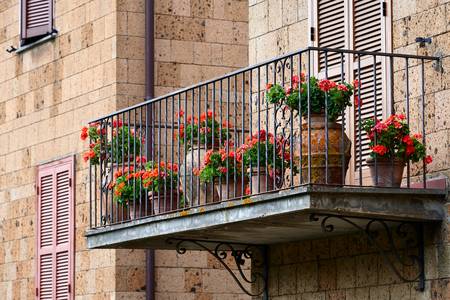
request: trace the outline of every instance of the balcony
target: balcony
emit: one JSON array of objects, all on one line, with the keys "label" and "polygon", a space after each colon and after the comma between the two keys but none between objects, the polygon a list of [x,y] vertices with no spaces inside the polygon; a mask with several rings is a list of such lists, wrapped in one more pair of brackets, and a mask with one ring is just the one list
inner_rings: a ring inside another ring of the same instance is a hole
[{"label": "balcony", "polygon": [[[201,241],[207,244],[224,242],[237,245],[264,245],[316,238],[327,233],[326,221],[333,217],[341,218],[328,234],[344,234],[353,232],[371,220],[380,221],[389,227],[397,222],[410,222],[417,224],[439,222],[445,218],[443,203],[446,197],[445,186],[439,188],[427,186],[427,164],[421,149],[426,149],[427,135],[425,70],[431,69],[437,58],[420,56],[318,48],[311,47],[256,65],[153,99],[93,121],[85,131],[90,140],[91,151],[86,154],[86,160],[90,160],[90,228],[86,234],[89,248],[136,248],[177,249],[177,241]],[[392,150],[397,153],[386,159],[380,154],[370,158],[373,147],[383,136],[383,126],[387,120],[412,137],[413,141],[403,141],[405,148]],[[194,242],[184,245],[184,249],[202,249],[203,245]],[[409,142],[417,152],[406,154]],[[371,119],[376,130],[369,131]]]}]

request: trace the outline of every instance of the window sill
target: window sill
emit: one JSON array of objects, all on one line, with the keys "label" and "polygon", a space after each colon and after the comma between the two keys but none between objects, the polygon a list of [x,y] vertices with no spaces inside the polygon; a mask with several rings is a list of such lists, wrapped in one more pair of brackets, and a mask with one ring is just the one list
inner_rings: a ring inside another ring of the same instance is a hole
[{"label": "window sill", "polygon": [[57,33],[56,31],[36,41],[26,45],[20,47],[14,52],[18,54],[19,54],[24,52],[35,47],[44,43],[55,39],[57,35]]}]

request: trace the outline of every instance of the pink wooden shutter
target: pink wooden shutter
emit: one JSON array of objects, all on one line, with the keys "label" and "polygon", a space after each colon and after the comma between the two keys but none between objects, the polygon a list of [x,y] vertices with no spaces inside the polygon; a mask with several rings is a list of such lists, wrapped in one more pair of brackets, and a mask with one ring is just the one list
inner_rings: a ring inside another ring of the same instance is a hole
[{"label": "pink wooden shutter", "polygon": [[74,235],[73,210],[74,200],[72,183],[73,179],[73,159],[70,158],[40,167],[38,177],[38,203],[37,224],[38,228],[37,243],[37,272],[36,299],[73,299],[73,267],[74,263],[73,246]]},{"label": "pink wooden shutter", "polygon": [[40,36],[51,33],[53,29],[53,0],[21,0],[21,35],[22,39],[26,39],[35,37]]}]

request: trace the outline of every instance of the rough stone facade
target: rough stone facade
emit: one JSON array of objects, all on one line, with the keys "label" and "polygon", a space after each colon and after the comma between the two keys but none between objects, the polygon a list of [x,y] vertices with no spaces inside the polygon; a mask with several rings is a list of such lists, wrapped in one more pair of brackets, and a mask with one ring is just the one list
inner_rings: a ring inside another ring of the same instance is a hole
[{"label": "rough stone facade", "polygon": [[[81,155],[87,145],[80,140],[80,128],[90,120],[141,101],[144,96],[145,73],[144,64],[145,2],[141,0],[86,0],[76,1],[55,1],[55,27],[59,33],[55,39],[19,54],[10,54],[5,51],[0,51],[0,134],[0,293],[3,299],[33,299],[35,291],[35,214],[36,196],[35,185],[36,167],[40,164],[70,155],[76,155],[76,217],[75,299],[145,299],[145,253],[138,250],[87,250],[84,234],[89,225],[88,171]],[[248,5],[247,1],[221,0],[210,1],[184,0],[157,0],[155,4],[156,93],[160,95],[174,89],[218,75],[247,64],[247,31]],[[180,258],[173,252],[157,252],[156,283],[157,299],[245,299],[234,283],[230,282],[222,269],[204,253],[192,254]],[[12,45],[18,46],[20,0],[5,0],[0,2],[0,48],[5,49]]]},{"label": "rough stone facade", "polygon": [[[415,283],[403,283],[383,264],[379,255],[367,245],[362,236],[347,236],[279,245],[270,246],[269,289],[271,299],[300,299],[305,300],[348,299],[448,299],[450,295],[450,270],[448,260],[450,254],[447,230],[447,221],[440,225],[428,229],[425,254],[427,279],[425,293],[417,292]],[[399,53],[437,55],[443,55],[443,72],[436,71],[431,63],[425,65],[425,70],[427,150],[435,159],[428,169],[430,177],[450,177],[450,115],[447,106],[449,95],[449,70],[450,36],[449,27],[450,5],[448,1],[421,0],[414,1],[402,0],[400,1],[387,1],[389,6],[392,2],[392,17],[393,25],[392,38],[394,51]],[[249,0],[249,63],[257,63],[275,56],[307,47],[309,42],[308,7],[308,0]],[[419,72],[417,66],[410,79],[412,105],[418,105]],[[415,37],[432,37],[432,43],[421,49],[415,41]],[[404,66],[396,65],[395,81],[404,81]],[[397,109],[401,109],[400,99],[404,99],[406,95],[396,92],[395,103]],[[417,123],[421,121],[415,112],[412,122]]]}]

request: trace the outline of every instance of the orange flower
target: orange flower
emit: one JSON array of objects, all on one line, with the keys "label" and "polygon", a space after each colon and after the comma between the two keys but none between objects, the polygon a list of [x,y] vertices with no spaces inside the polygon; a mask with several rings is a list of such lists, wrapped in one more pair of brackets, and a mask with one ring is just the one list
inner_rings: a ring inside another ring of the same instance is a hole
[{"label": "orange flower", "polygon": [[273,84],[272,83],[268,83],[266,86],[266,90],[270,90],[272,88]]}]

